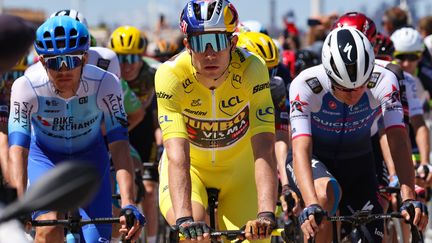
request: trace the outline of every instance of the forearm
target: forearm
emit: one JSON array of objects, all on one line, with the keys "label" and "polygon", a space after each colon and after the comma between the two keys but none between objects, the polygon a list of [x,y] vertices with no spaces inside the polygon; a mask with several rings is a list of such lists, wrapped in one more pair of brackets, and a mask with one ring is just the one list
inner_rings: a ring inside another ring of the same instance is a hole
[{"label": "forearm", "polygon": [[[312,149],[311,142],[312,144],[311,138],[307,137],[300,137],[293,140],[293,165],[294,173],[296,177],[296,181],[306,206],[313,204],[318,204],[318,200],[315,189],[313,180],[311,164],[311,159]],[[307,142],[303,142],[299,140],[308,140]]]},{"label": "forearm", "polygon": [[394,128],[387,132],[389,146],[394,163],[396,171],[401,187],[401,194],[402,200],[411,199],[415,198],[414,190],[414,168],[411,157],[411,148],[409,139],[406,130],[398,128]]},{"label": "forearm", "polygon": [[427,125],[423,125],[416,129],[416,134],[415,138],[419,151],[421,160],[421,164],[429,164],[429,156],[430,146],[429,129],[425,126]]},{"label": "forearm", "polygon": [[131,160],[129,149],[129,145],[127,141],[117,141],[109,144],[110,151],[112,156],[113,163],[116,170],[116,179],[119,186],[121,198],[122,206],[123,207],[130,204],[134,204],[134,182],[133,178],[134,174],[133,165],[132,158]]},{"label": "forearm", "polygon": [[[288,153],[289,148],[288,143],[286,139],[288,139],[288,133],[283,131],[276,131],[275,153],[276,157],[278,174],[282,185],[285,185],[289,183],[287,174],[286,169],[286,161]],[[280,133],[284,133],[285,134],[280,134]]]},{"label": "forearm", "polygon": [[177,138],[169,139],[165,146],[168,158],[168,181],[171,200],[173,207],[176,220],[177,218],[192,216],[191,187],[190,166],[189,145],[187,139]]},{"label": "forearm", "polygon": [[274,148],[275,144],[275,137],[273,133],[263,133],[252,136],[252,142],[253,150],[255,161],[255,182],[257,190],[258,202],[258,212],[274,212],[276,204],[277,196],[277,164],[275,160],[276,157]]},{"label": "forearm", "polygon": [[0,161],[1,171],[3,178],[3,180],[9,183],[9,179],[8,162],[8,149],[9,151],[8,144],[8,138],[7,133],[0,132]]},{"label": "forearm", "polygon": [[255,178],[257,190],[258,200],[258,212],[274,212],[276,203],[277,195],[277,173],[276,164],[270,156],[269,158],[259,158],[255,160]]},{"label": "forearm", "polygon": [[28,153],[28,149],[22,147],[20,146],[14,145],[9,148],[9,167],[8,165],[11,186],[16,188],[19,197],[22,197],[24,195],[27,185],[27,165]]},{"label": "forearm", "polygon": [[383,134],[380,138],[380,145],[382,152],[383,158],[387,168],[389,176],[393,176],[396,175],[396,172],[393,160],[391,154],[390,149],[388,143],[386,134]]}]

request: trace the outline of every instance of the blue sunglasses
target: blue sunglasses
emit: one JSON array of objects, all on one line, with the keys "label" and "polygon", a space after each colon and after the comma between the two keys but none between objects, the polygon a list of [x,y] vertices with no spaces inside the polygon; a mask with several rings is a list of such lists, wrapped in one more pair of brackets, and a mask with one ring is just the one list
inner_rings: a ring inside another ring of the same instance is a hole
[{"label": "blue sunglasses", "polygon": [[203,53],[205,52],[208,45],[210,45],[212,49],[216,52],[217,52],[221,51],[225,49],[229,46],[230,40],[227,35],[226,33],[210,33],[208,34],[194,35],[189,37],[188,39],[189,45],[190,43],[191,48],[194,52]]},{"label": "blue sunglasses", "polygon": [[120,64],[125,63],[133,64],[134,63],[139,62],[137,61],[141,60],[141,56],[138,54],[119,54],[117,55]]},{"label": "blue sunglasses", "polygon": [[52,70],[58,71],[62,68],[63,64],[64,64],[68,71],[69,70],[70,70],[78,67],[82,65],[82,59],[84,54],[80,54],[78,55],[61,55],[50,57],[44,57],[45,62],[47,67],[48,68]]}]

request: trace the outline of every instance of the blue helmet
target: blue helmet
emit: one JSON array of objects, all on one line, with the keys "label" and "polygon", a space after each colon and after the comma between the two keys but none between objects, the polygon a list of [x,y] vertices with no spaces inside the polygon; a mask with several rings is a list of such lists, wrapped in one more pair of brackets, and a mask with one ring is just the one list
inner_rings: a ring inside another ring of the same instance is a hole
[{"label": "blue helmet", "polygon": [[88,30],[83,24],[67,16],[55,16],[45,21],[36,31],[36,39],[34,45],[36,52],[40,55],[55,55],[68,54],[80,51],[83,52],[89,50],[90,36]]},{"label": "blue helmet", "polygon": [[218,31],[232,33],[235,31],[238,21],[238,14],[234,6],[227,0],[190,0],[186,5],[181,13],[180,20],[180,28],[183,33],[188,35],[203,32]]}]

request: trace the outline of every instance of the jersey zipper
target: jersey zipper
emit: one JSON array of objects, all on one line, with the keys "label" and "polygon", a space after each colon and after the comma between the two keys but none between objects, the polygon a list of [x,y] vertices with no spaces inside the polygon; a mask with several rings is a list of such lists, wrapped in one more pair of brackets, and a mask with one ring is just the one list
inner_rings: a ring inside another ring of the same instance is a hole
[{"label": "jersey zipper", "polygon": [[[216,104],[215,89],[211,90],[212,98],[212,119],[216,119]],[[216,165],[215,164],[215,158],[216,150],[215,152],[216,146],[216,140],[215,138],[214,143],[212,149],[212,166]]]}]

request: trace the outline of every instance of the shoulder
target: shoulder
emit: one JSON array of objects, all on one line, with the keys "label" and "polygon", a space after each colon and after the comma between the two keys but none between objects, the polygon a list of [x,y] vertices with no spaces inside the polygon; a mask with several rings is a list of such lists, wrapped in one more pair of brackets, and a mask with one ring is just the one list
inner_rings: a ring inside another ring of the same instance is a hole
[{"label": "shoulder", "polygon": [[[90,60],[101,58],[109,60],[112,60],[117,59],[117,56],[115,52],[108,48],[102,47],[90,47],[88,51],[89,61],[90,63]],[[92,62],[91,64],[93,64]]]},{"label": "shoulder", "polygon": [[312,93],[317,94],[324,92],[330,89],[328,78],[322,65],[317,65],[304,70],[293,80],[291,84],[290,89],[299,89],[310,90]]},{"label": "shoulder", "polygon": [[86,64],[83,69],[82,73],[82,77],[84,80],[91,81],[101,81],[104,79],[109,79],[115,76],[115,75],[111,73],[104,70],[103,69],[91,64]]},{"label": "shoulder", "polygon": [[377,87],[378,86],[387,86],[396,85],[398,84],[398,80],[396,74],[382,66],[375,64],[374,68],[368,83],[367,86],[369,89],[373,89]]},{"label": "shoulder", "polygon": [[32,83],[34,87],[35,86],[39,86],[45,84],[49,80],[45,69],[41,62],[38,62],[32,65],[26,70],[24,75],[27,77],[28,81]]}]

